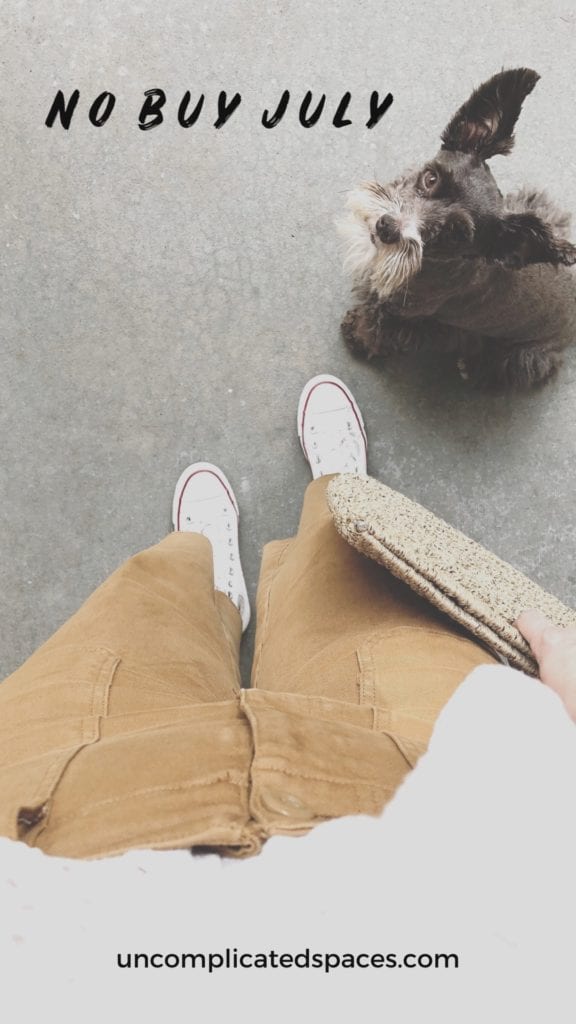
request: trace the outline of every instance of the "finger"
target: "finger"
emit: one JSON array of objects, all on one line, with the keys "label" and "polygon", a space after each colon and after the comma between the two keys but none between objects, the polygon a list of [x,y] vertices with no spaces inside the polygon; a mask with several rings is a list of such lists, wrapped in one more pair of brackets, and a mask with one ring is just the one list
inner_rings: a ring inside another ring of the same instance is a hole
[{"label": "finger", "polygon": [[548,659],[558,646],[564,647],[568,636],[568,631],[554,624],[542,613],[534,609],[530,609],[520,615],[516,623],[517,627],[528,642],[542,670],[543,660]]},{"label": "finger", "polygon": [[515,624],[530,646],[537,659],[541,657],[544,644],[544,635],[549,642],[552,632],[556,629],[550,621],[543,613],[535,609],[530,609],[521,613]]}]

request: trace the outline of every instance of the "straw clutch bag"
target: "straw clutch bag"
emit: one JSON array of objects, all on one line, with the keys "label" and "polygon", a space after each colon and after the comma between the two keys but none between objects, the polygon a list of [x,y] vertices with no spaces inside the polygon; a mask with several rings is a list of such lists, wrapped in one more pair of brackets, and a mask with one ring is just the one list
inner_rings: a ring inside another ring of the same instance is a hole
[{"label": "straw clutch bag", "polygon": [[510,664],[536,676],[539,670],[528,645],[514,625],[516,617],[526,608],[537,608],[556,624],[562,626],[576,623],[576,613],[511,566],[418,504],[372,478],[345,474],[334,478],[329,484],[327,498],[336,528],[343,537],[359,551],[378,562],[422,596],[461,625],[497,654],[505,657]]}]

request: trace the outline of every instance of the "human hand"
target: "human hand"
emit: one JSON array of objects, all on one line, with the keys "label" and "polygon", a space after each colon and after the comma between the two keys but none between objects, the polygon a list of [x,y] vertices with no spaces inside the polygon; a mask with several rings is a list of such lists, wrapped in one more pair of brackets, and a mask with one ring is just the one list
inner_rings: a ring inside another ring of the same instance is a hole
[{"label": "human hand", "polygon": [[516,626],[530,645],[532,652],[538,663],[541,680],[560,696],[571,718],[576,722],[576,624],[564,628],[553,625],[541,612],[531,609],[522,613],[516,621]]}]

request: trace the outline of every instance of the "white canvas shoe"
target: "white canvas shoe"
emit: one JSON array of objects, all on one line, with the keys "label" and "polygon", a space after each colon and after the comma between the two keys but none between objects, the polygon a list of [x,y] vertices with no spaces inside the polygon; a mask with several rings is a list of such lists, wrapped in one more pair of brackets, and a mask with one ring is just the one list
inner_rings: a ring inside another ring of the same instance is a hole
[{"label": "white canvas shoe", "polygon": [[365,475],[367,471],[367,438],[361,412],[352,394],[340,379],[324,373],[308,381],[301,394],[298,407],[297,420],[298,435],[304,454],[310,465],[314,479],[333,473],[350,473]]},{"label": "white canvas shoe", "polygon": [[172,519],[174,530],[199,533],[208,538],[212,546],[214,565],[214,588],[228,595],[240,611],[243,629],[247,628],[250,618],[250,605],[240,559],[238,536],[239,509],[232,487],[223,472],[217,466],[204,462],[196,462],[185,469],[177,482],[173,498]]}]

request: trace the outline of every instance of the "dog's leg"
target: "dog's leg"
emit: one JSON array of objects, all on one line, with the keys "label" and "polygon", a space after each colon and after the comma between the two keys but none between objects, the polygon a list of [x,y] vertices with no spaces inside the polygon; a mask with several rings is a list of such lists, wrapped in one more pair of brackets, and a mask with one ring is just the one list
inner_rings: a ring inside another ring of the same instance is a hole
[{"label": "dog's leg", "polygon": [[343,319],[341,327],[345,342],[354,355],[370,359],[376,356],[384,357],[389,355],[416,351],[422,346],[423,340],[420,320],[411,321],[386,314],[381,307],[368,304],[362,304],[350,310]]},{"label": "dog's leg", "polygon": [[458,362],[458,366],[461,376],[469,381],[473,387],[484,390],[527,390],[544,385],[555,376],[562,363],[562,355],[559,349],[545,347],[538,343],[529,344],[506,348],[492,339],[486,339],[483,345],[471,354],[467,353],[462,355]]},{"label": "dog's leg", "polygon": [[505,212],[518,213],[530,212],[535,214],[548,224],[553,233],[561,237],[565,237],[570,234],[571,214],[558,206],[555,200],[544,191],[524,187],[506,195],[504,201]]},{"label": "dog's leg", "polygon": [[373,308],[361,305],[349,310],[342,321],[341,326],[343,337],[347,346],[353,355],[370,359],[379,354],[379,348],[377,334],[377,321],[373,314]]}]

